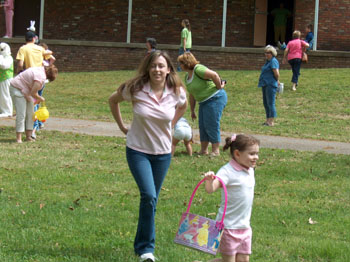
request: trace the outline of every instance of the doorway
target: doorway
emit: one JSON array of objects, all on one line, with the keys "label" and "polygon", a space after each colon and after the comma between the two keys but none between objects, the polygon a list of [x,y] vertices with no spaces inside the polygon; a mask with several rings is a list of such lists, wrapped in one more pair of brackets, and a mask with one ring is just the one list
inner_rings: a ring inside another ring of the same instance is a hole
[{"label": "doorway", "polygon": [[273,20],[274,22],[274,18],[271,14],[271,11],[276,8],[279,8],[281,2],[284,4],[284,8],[288,9],[291,12],[292,16],[287,19],[286,32],[286,45],[292,38],[292,36],[294,24],[294,0],[293,1],[285,0],[268,0],[268,8],[267,25],[266,42],[267,44],[275,46],[276,44],[274,40],[274,25]]},{"label": "doorway", "polygon": [[32,1],[24,0],[18,0],[14,1],[14,10],[13,29],[13,33],[14,37],[19,37],[24,36],[27,31],[27,28],[30,27],[30,22],[31,20],[35,21],[36,34],[39,35],[40,25],[40,16],[41,0],[30,0]]}]

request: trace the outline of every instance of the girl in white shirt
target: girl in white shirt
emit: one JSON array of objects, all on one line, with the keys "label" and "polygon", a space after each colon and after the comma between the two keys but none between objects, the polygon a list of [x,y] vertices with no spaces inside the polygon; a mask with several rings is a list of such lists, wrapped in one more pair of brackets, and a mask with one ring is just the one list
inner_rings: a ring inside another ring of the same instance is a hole
[{"label": "girl in white shirt", "polygon": [[[237,261],[244,262],[248,262],[251,250],[252,231],[250,225],[250,220],[254,194],[254,188],[255,184],[254,171],[258,158],[259,148],[260,141],[251,136],[242,134],[236,135],[235,134],[231,137],[226,138],[226,143],[223,150],[230,149],[230,153],[232,157],[229,163],[220,168],[216,175],[223,180],[227,189],[227,208],[224,223],[224,230],[220,244],[220,252],[222,256],[222,261],[220,258],[212,261],[234,262]],[[205,174],[206,181],[205,188],[208,193],[214,192],[221,187],[220,181],[215,178],[214,172],[210,171]],[[217,218],[220,221],[223,213],[225,199],[224,193],[222,189],[222,199]]]}]

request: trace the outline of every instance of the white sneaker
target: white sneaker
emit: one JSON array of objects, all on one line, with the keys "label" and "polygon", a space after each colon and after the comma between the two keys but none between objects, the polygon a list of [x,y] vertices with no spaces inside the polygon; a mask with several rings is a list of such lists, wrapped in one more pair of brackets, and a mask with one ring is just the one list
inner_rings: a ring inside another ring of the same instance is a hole
[{"label": "white sneaker", "polygon": [[153,254],[151,253],[144,253],[146,254],[142,254],[140,257],[140,260],[138,261],[143,262],[154,262],[155,260],[155,258]]}]

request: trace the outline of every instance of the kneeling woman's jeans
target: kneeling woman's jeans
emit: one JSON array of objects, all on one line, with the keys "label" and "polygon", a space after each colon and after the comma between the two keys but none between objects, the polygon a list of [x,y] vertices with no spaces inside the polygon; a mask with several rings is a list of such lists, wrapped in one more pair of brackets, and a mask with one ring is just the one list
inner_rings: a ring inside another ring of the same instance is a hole
[{"label": "kneeling woman's jeans", "polygon": [[216,95],[207,100],[203,102],[199,103],[199,123],[200,141],[203,142],[203,141],[213,143],[217,143],[221,141],[220,132],[220,122],[223,111],[227,103],[227,95],[224,89],[221,89]]},{"label": "kneeling woman's jeans", "polygon": [[275,87],[265,86],[267,87],[262,87],[263,100],[263,104],[265,109],[266,114],[266,118],[275,118],[277,115],[275,104],[275,100],[277,88]]},{"label": "kneeling woman's jeans", "polygon": [[171,162],[171,153],[160,155],[153,155],[140,152],[126,147],[126,155],[129,167],[130,170],[139,188],[141,198],[140,203],[138,225],[137,231],[134,243],[134,249],[136,254],[141,255],[145,253],[153,253],[155,246],[155,219],[156,207],[160,190],[165,177]]},{"label": "kneeling woman's jeans", "polygon": [[300,73],[300,69],[302,60],[298,58],[296,58],[294,59],[288,60],[288,62],[291,66],[293,75],[292,74],[292,78],[291,82],[297,84],[298,84],[298,80]]}]

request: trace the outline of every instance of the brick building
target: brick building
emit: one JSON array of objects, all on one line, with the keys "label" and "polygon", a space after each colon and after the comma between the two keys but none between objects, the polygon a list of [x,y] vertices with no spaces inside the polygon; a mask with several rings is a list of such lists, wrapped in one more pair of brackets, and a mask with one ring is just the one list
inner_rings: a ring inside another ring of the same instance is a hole
[{"label": "brick building", "polygon": [[[175,61],[180,40],[181,20],[187,17],[191,23],[193,38],[193,52],[203,63],[218,69],[255,69],[260,68],[264,58],[260,51],[262,46],[273,43],[273,26],[270,11],[282,2],[293,14],[287,25],[287,41],[295,28],[305,33],[305,25],[316,23],[317,51],[310,52],[310,67],[349,67],[350,31],[350,4],[348,0],[292,0],[204,0],[200,1],[168,0],[151,1],[137,0],[77,0],[73,1],[15,0],[14,38],[1,40],[10,43],[14,54],[24,41],[23,37],[30,20],[35,20],[38,34],[54,51],[61,71],[82,71],[128,69],[134,69],[145,53],[145,37],[156,37],[160,49],[167,49]],[[4,34],[5,28],[4,19],[0,20],[0,33]]]}]

